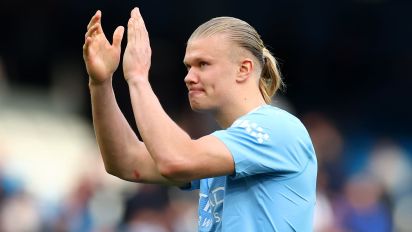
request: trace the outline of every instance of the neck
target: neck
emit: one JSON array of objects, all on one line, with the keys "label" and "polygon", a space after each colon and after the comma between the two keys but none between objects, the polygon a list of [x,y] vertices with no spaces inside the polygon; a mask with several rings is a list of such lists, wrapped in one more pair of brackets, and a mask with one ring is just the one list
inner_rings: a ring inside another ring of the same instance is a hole
[{"label": "neck", "polygon": [[244,97],[246,98],[240,99],[236,102],[233,102],[227,105],[230,105],[230,107],[225,107],[221,109],[218,109],[213,113],[216,120],[220,127],[225,129],[231,126],[235,120],[260,106],[265,105],[266,103],[262,97],[248,98]]}]

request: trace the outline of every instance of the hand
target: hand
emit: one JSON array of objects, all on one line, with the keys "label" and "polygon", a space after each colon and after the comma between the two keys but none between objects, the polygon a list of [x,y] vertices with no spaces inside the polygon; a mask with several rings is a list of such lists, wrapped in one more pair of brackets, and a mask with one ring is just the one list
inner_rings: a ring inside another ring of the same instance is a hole
[{"label": "hand", "polygon": [[148,79],[148,75],[151,63],[151,50],[149,38],[143,19],[141,16],[138,8],[134,8],[131,12],[131,17],[128,22],[128,30],[127,32],[128,40],[126,48],[123,59],[123,68],[124,76],[127,82],[135,80],[139,78],[143,78]]},{"label": "hand", "polygon": [[89,76],[91,83],[100,84],[111,78],[118,66],[120,61],[121,46],[121,42],[123,35],[125,29],[121,26],[117,27],[113,35],[113,44],[110,44],[105,35],[102,28],[101,23],[101,11],[97,11],[95,15],[92,18],[87,27],[87,31],[85,35],[85,42],[83,46],[83,56]]}]

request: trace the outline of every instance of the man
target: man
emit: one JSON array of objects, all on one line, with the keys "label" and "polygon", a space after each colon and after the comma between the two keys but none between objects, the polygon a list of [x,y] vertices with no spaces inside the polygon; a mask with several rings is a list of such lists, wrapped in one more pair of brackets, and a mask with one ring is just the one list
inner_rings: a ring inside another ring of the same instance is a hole
[{"label": "man", "polygon": [[184,60],[188,71],[185,80],[192,109],[211,113],[223,129],[194,141],[169,118],[162,108],[149,83],[148,74],[151,61],[151,51],[148,34],[138,8],[134,8],[128,23],[127,38],[128,42],[123,56],[123,72],[129,88],[134,115],[143,142],[139,141],[118,107],[112,87],[112,76],[119,64],[121,50],[120,46],[124,29],[121,25],[114,32],[112,45],[107,41],[100,23],[101,12],[97,11],[88,25],[83,52],[89,79],[94,125],[97,139],[107,171],[123,179],[136,182],[175,185],[185,189],[200,189],[199,210],[199,231],[282,231],[311,231],[314,206],[317,165],[314,149],[306,129],[298,119],[284,111],[269,105],[271,97],[282,84],[276,61],[264,45],[256,31],[248,24],[236,18],[222,17],[213,19],[200,26],[189,39]]}]

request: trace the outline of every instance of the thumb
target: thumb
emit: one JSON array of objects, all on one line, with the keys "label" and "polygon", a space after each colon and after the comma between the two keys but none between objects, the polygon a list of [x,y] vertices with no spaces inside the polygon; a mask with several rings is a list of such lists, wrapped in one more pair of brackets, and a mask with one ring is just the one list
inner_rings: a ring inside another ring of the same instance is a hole
[{"label": "thumb", "polygon": [[113,43],[112,45],[117,48],[120,48],[121,42],[123,37],[124,31],[124,27],[122,26],[118,26],[114,32],[113,37]]}]

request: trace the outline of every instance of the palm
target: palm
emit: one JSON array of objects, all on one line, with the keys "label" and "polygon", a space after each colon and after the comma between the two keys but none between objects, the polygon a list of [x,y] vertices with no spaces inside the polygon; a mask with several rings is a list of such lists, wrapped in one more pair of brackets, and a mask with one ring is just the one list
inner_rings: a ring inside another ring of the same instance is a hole
[{"label": "palm", "polygon": [[140,14],[137,8],[134,8],[131,13],[131,17],[128,23],[128,42],[125,51],[123,59],[123,66],[124,76],[128,82],[132,78],[140,77],[147,77],[150,68],[151,62],[151,51],[149,37],[143,19]]},{"label": "palm", "polygon": [[148,46],[144,48],[138,48],[134,47],[129,43],[126,48],[123,61],[123,66],[124,74],[127,80],[130,77],[139,76],[143,76],[147,75],[148,72],[150,67],[150,63],[151,51],[149,46]]},{"label": "palm", "polygon": [[90,76],[98,81],[103,81],[114,72],[117,68],[119,64],[120,58],[120,49],[117,49],[111,45],[103,34],[96,37],[89,49],[89,53],[84,57],[87,71]]},{"label": "palm", "polygon": [[120,55],[121,51],[120,46],[123,34],[123,27],[118,27],[115,31],[113,35],[113,44],[110,44],[106,37],[100,24],[100,12],[97,12],[89,24],[87,32],[85,36],[85,43],[83,47],[83,56],[86,66],[87,71],[92,81],[99,82],[103,82],[111,77],[117,68],[119,64],[120,60]]}]

